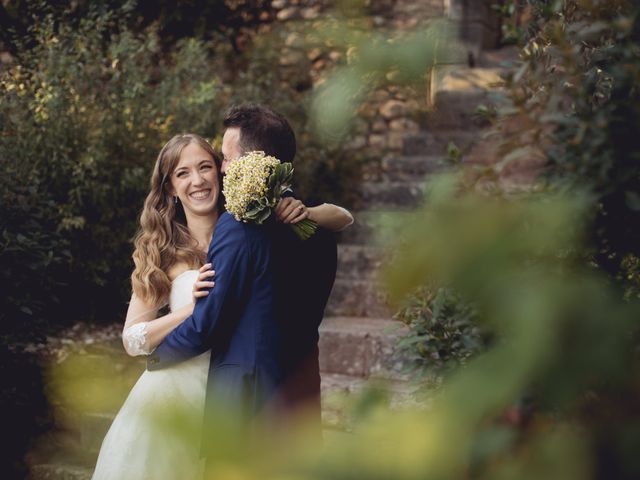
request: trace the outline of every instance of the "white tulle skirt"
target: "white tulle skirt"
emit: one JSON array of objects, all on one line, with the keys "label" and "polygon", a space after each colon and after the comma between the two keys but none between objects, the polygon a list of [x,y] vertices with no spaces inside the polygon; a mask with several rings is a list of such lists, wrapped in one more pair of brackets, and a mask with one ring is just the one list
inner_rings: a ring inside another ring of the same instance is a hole
[{"label": "white tulle skirt", "polygon": [[209,367],[210,351],[167,369],[144,372],[136,383],[112,424],[103,441],[93,476],[93,480],[192,479],[202,479],[204,472],[204,463],[199,454],[206,386]]}]

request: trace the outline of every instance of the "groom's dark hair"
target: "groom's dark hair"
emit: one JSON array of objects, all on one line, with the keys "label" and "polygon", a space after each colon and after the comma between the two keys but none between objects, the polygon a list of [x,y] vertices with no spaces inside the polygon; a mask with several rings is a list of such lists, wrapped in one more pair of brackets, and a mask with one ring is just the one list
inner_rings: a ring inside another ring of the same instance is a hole
[{"label": "groom's dark hair", "polygon": [[239,145],[244,152],[260,150],[279,159],[283,162],[292,162],[296,153],[296,141],[294,132],[285,117],[266,106],[257,104],[242,104],[230,107],[227,111],[223,120],[223,127],[228,128],[237,127],[240,131]]}]

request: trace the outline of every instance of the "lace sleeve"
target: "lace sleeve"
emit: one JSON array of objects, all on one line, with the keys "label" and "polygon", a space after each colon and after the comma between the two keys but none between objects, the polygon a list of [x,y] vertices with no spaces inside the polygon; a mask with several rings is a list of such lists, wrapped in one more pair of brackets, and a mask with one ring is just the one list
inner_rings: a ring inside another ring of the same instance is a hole
[{"label": "lace sleeve", "polygon": [[135,324],[128,328],[123,333],[123,337],[125,348],[130,355],[135,356],[144,355],[148,355],[154,350],[149,348],[149,347],[146,335],[147,331],[147,322],[141,322]]}]

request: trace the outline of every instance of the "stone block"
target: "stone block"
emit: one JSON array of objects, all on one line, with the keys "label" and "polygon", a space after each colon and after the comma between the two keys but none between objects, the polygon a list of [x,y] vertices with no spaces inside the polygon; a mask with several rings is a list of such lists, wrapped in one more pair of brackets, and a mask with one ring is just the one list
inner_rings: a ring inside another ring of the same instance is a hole
[{"label": "stone block", "polygon": [[276,16],[277,20],[283,22],[298,19],[300,12],[298,8],[292,7],[288,7],[279,11]]},{"label": "stone block", "polygon": [[341,278],[363,279],[368,278],[373,278],[377,275],[378,271],[384,260],[384,252],[381,248],[372,246],[339,244],[338,247],[338,263],[337,276]]},{"label": "stone block", "polygon": [[354,376],[367,378],[373,376],[383,377],[395,374],[400,374],[406,361],[396,347],[399,337],[407,332],[406,327],[401,323],[387,319],[343,317],[326,317],[320,327],[320,367],[322,372]]},{"label": "stone block", "polygon": [[481,121],[475,113],[477,106],[489,102],[489,93],[498,91],[502,82],[500,75],[503,69],[487,68],[471,68],[463,66],[441,66],[433,70],[431,79],[430,100],[435,110],[429,119],[429,123],[432,127],[441,128],[466,128],[470,126],[481,126]]},{"label": "stone block", "polygon": [[393,182],[414,181],[419,178],[425,179],[426,177],[435,173],[443,171],[448,165],[445,155],[438,156],[436,155],[425,155],[421,156],[387,156],[382,160],[380,177],[383,182]]},{"label": "stone block", "polygon": [[380,150],[384,150],[387,146],[386,138],[385,135],[377,134],[371,134],[368,139],[368,143],[370,148]]},{"label": "stone block", "polygon": [[437,130],[425,131],[414,134],[406,135],[403,147],[403,155],[410,156],[424,155],[435,156],[446,156],[449,143],[453,143],[463,152],[468,151],[478,139],[482,132],[481,130]]},{"label": "stone block", "polygon": [[385,120],[378,119],[372,124],[371,128],[372,132],[377,133],[381,133],[385,132],[388,128],[387,122],[383,121]]},{"label": "stone block", "polygon": [[402,149],[404,143],[404,139],[405,135],[403,132],[390,132],[387,137],[387,141],[386,144],[388,149],[398,151]]},{"label": "stone block", "polygon": [[384,118],[388,120],[404,116],[408,113],[406,104],[404,102],[397,100],[387,100],[380,108],[380,113]]},{"label": "stone block", "polygon": [[390,309],[387,303],[387,295],[378,284],[375,280],[369,279],[336,278],[328,303],[326,310],[326,315],[337,316],[376,317],[386,317],[390,316]]},{"label": "stone block", "polygon": [[365,182],[360,186],[359,197],[360,203],[367,209],[377,209],[411,207],[419,206],[424,196],[424,186],[422,181],[412,181],[410,182]]},{"label": "stone block", "polygon": [[397,118],[389,121],[389,126],[390,130],[405,133],[415,133],[419,131],[420,127],[418,123],[410,119],[406,118]]}]

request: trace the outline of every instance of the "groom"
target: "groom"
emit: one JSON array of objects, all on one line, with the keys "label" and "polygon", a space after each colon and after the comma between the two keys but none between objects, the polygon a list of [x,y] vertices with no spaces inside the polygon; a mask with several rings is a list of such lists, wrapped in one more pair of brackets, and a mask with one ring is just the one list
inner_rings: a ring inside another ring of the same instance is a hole
[{"label": "groom", "polygon": [[[278,353],[279,363],[282,373],[282,383],[278,391],[277,405],[285,418],[295,418],[303,414],[310,432],[314,430],[317,438],[321,436],[320,374],[319,370],[318,331],[335,278],[337,263],[337,248],[335,234],[320,227],[311,238],[301,242],[288,225],[281,225],[271,231],[272,257],[275,266],[277,319],[280,327],[281,343]],[[223,159],[222,172],[224,173],[228,165],[246,152],[260,150],[285,162],[293,162],[296,152],[296,141],[294,133],[288,121],[280,114],[263,105],[245,104],[232,107],[227,112],[223,121],[225,129],[222,146]]]}]

